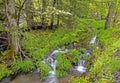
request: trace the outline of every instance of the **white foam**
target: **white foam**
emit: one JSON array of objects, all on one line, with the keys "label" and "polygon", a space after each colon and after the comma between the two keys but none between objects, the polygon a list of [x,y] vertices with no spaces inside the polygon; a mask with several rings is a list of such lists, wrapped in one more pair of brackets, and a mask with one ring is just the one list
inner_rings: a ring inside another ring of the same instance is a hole
[{"label": "white foam", "polygon": [[96,41],[96,36],[95,36],[91,39],[90,44],[94,44]]}]

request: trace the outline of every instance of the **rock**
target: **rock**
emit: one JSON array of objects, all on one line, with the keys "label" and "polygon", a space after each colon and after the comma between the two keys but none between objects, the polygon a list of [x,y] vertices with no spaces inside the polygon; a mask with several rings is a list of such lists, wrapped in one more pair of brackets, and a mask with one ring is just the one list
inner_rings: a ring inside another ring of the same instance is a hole
[{"label": "rock", "polygon": [[120,59],[120,50],[117,50],[115,53],[115,57],[119,57]]},{"label": "rock", "polygon": [[113,83],[120,83],[120,68],[117,72],[116,71],[114,76],[115,82]]}]

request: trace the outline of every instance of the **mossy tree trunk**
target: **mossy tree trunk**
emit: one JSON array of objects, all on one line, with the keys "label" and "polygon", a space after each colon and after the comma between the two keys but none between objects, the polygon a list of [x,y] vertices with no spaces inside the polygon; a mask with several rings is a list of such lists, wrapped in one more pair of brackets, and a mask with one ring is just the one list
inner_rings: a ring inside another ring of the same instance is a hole
[{"label": "mossy tree trunk", "polygon": [[110,2],[108,4],[109,7],[107,16],[104,29],[108,29],[110,26],[112,19],[114,11],[113,12],[114,7],[114,3]]},{"label": "mossy tree trunk", "polygon": [[[54,28],[53,27],[54,21],[54,11],[51,16],[51,20],[50,29]],[[53,0],[52,6],[53,4],[53,10],[56,4],[56,0]]]},{"label": "mossy tree trunk", "polygon": [[[13,0],[5,0],[5,9],[8,22],[8,26],[9,40],[10,41],[9,44],[10,48],[12,49],[14,53],[13,52],[13,56],[19,52],[19,43],[17,29],[17,18],[15,8],[15,1]],[[15,59],[15,58],[14,57],[14,59]]]},{"label": "mossy tree trunk", "polygon": [[46,6],[46,0],[42,0],[42,11],[41,20],[41,24],[44,25],[45,25],[45,21],[46,15],[45,16]]}]

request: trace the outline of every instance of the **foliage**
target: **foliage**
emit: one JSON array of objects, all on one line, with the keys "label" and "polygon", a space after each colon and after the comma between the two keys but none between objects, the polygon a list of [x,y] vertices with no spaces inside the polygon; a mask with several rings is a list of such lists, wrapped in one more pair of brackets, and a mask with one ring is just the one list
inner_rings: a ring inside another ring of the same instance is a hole
[{"label": "foliage", "polygon": [[[120,35],[118,35],[120,30],[120,29],[111,28],[107,30],[100,30],[98,34],[99,42],[99,43],[103,43],[104,46],[105,44],[104,51],[100,51],[104,49],[102,48],[95,48],[93,52],[93,55],[92,56],[96,57],[92,60],[90,61],[92,61],[92,65],[90,65],[90,69],[86,76],[80,79],[76,78],[73,78],[71,81],[71,82],[76,83],[81,81],[81,83],[82,83],[83,80],[83,83],[87,83],[87,82],[91,83],[95,82],[93,83],[107,83],[114,82],[113,75],[113,73],[119,69],[120,67],[119,62],[120,64],[120,60],[119,58],[114,56],[115,52],[120,48],[119,42],[120,44]],[[84,55],[85,53],[85,49],[81,49],[81,56],[83,53],[84,58],[87,56],[85,55]]]},{"label": "foliage", "polygon": [[62,76],[67,74],[67,72],[71,70],[72,66],[70,62],[70,60],[69,60],[65,57],[66,56],[60,53],[57,55],[57,64],[56,68],[57,72],[58,75],[56,76]]},{"label": "foliage", "polygon": [[81,58],[87,61],[90,59],[90,56],[86,54],[86,49],[84,48],[80,48],[80,58]]},{"label": "foliage", "polygon": [[88,80],[82,77],[80,77],[74,78],[76,77],[71,77],[70,82],[71,83],[90,83],[87,81]]},{"label": "foliage", "polygon": [[36,64],[40,70],[40,78],[43,78],[47,76],[51,69],[48,65],[41,62],[37,62],[37,64]]},{"label": "foliage", "polygon": [[94,28],[99,29],[99,30],[104,28],[105,20],[94,20],[91,22],[91,26]]},{"label": "foliage", "polygon": [[[23,48],[30,52],[31,56],[36,60],[41,60],[43,59],[45,54],[50,51],[54,49],[58,46],[63,46],[63,45],[71,43],[76,41],[77,42],[82,41],[80,42],[87,43],[88,39],[89,40],[88,34],[86,34],[91,32],[91,30],[85,31],[87,30],[82,29],[84,30],[81,30],[81,27],[77,27],[72,29],[64,28],[60,28],[55,31],[49,31],[51,30],[45,31],[31,31],[30,33],[28,32],[24,33],[25,39],[25,41],[23,38]],[[90,35],[89,33],[89,36],[93,35],[92,34]],[[86,33],[83,32],[86,31]],[[84,36],[82,35],[83,33],[84,35]],[[86,38],[87,36],[87,40]]]},{"label": "foliage", "polygon": [[78,50],[74,49],[72,49],[71,51],[70,49],[70,54],[69,59],[71,63],[78,63],[80,58],[80,52]]},{"label": "foliage", "polygon": [[13,72],[11,70],[7,68],[8,67],[4,65],[0,65],[0,81],[3,77],[11,75]]},{"label": "foliage", "polygon": [[30,60],[26,60],[22,61],[18,61],[13,63],[11,67],[12,70],[16,72],[20,71],[25,72],[27,72],[33,69],[34,69],[34,65],[32,61]]},{"label": "foliage", "polygon": [[63,70],[56,70],[56,76],[59,77],[65,76],[69,73]]},{"label": "foliage", "polygon": [[[94,52],[96,56],[96,58],[93,65],[90,69],[90,71],[93,75],[93,78],[92,79],[96,80],[96,82],[100,83],[98,82],[105,80],[107,82],[111,81],[112,83],[113,79],[112,73],[118,69],[119,69],[120,65],[119,67],[120,59],[115,57],[114,54],[120,47],[119,42],[120,44],[120,39],[116,36],[115,36],[119,30],[117,29],[118,30],[114,29],[109,29],[109,30],[101,32],[99,35],[100,40],[103,44],[104,42],[104,45],[108,45],[105,47],[107,49],[98,55],[98,53],[100,50],[99,51],[100,47],[99,49],[94,51]],[[101,34],[102,33],[104,34]]]},{"label": "foliage", "polygon": [[108,45],[112,44],[117,40],[115,39],[119,38],[119,33],[120,29],[119,28],[113,29],[115,28],[110,28],[107,30],[100,30],[98,35],[99,41],[100,42],[104,44],[104,45]]},{"label": "foliage", "polygon": [[[112,73],[118,69],[119,69],[119,67],[120,59],[115,57],[114,54],[120,47],[119,42],[120,44],[120,29],[110,28],[106,30],[103,30],[105,23],[109,17],[110,16],[106,17],[109,12],[109,8],[110,4],[113,4],[113,16],[111,16],[112,20],[112,24],[111,22],[110,25],[119,27],[120,25],[120,14],[119,16],[120,9],[119,4],[120,6],[120,1],[118,0],[85,0],[47,0],[49,1],[41,0],[26,0],[29,2],[33,3],[33,8],[31,3],[26,8],[27,4],[28,3],[24,3],[24,0],[15,0],[15,6],[17,11],[16,12],[18,16],[16,18],[22,22],[23,23],[19,24],[19,21],[18,22],[18,24],[21,28],[12,27],[13,28],[5,27],[8,25],[7,22],[3,23],[6,18],[4,14],[5,13],[3,7],[3,0],[0,0],[0,21],[2,22],[0,25],[0,30],[3,31],[9,31],[10,35],[13,35],[13,38],[8,42],[9,44],[11,40],[16,39],[14,40],[19,40],[19,36],[21,36],[21,32],[23,37],[21,44],[22,42],[22,48],[26,51],[30,52],[30,56],[27,56],[32,60],[28,60],[24,59],[23,61],[19,61],[19,57],[17,61],[12,63],[11,68],[14,72],[20,71],[27,72],[35,68],[35,66],[39,67],[40,69],[40,76],[41,78],[47,76],[49,71],[52,70],[45,64],[41,63],[47,53],[55,49],[59,46],[62,47],[65,45],[67,45],[75,42],[79,43],[79,47],[88,48],[91,37],[97,35],[98,40],[97,45],[98,43],[99,48],[94,48],[93,51],[94,52],[90,62],[88,63],[94,62],[90,66],[89,75],[88,73],[90,79],[88,80],[94,79],[94,83],[99,83],[113,81]],[[86,49],[80,49],[80,51],[75,49],[71,49],[69,55],[62,54],[58,54],[57,61],[58,59],[57,70],[57,76],[63,76],[67,74],[71,69],[72,67],[72,63],[73,63],[77,64],[79,60],[81,57],[84,59],[88,60],[89,58],[87,54],[85,53]],[[31,24],[33,28],[34,27],[42,26],[42,28],[49,28],[53,21],[53,28],[54,28],[60,24],[59,28],[52,30],[36,30],[22,33],[22,32],[20,28],[28,29],[26,28],[25,28],[27,24]],[[11,70],[8,69],[7,66],[0,66],[0,70],[3,72],[0,72],[0,79],[5,76],[7,76],[11,74]],[[87,79],[85,78],[76,78],[75,82],[73,83],[82,82],[87,83]],[[23,19],[24,17],[28,18],[28,20]],[[0,52],[3,54],[6,52]],[[32,63],[35,62],[35,64]],[[27,12],[26,14],[24,13]],[[30,22],[33,21],[35,22]],[[0,61],[3,62],[5,61]]]}]

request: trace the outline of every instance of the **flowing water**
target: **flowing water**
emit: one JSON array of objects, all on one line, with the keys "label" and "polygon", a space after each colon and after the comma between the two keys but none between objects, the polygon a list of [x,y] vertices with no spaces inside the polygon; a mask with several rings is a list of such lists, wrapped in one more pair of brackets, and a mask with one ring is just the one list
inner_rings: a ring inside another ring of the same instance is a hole
[{"label": "flowing water", "polygon": [[[6,78],[1,81],[0,83],[69,83],[68,81],[70,80],[72,76],[76,76],[74,75],[80,76],[84,73],[87,72],[88,69],[85,65],[86,60],[80,57],[79,60],[80,58],[80,60],[77,66],[75,66],[72,73],[67,75],[67,76],[59,78],[56,77],[56,66],[57,62],[56,55],[58,53],[66,53],[70,51],[67,49],[66,48],[63,52],[59,47],[57,50],[55,50],[52,52],[46,55],[44,60],[43,61],[42,60],[43,64],[47,64],[51,69],[51,70],[48,75],[44,80],[41,80],[39,77],[39,73],[40,73],[39,69],[37,69],[27,74],[22,74],[17,76],[15,79],[11,80],[10,78]],[[96,36],[94,36],[89,43],[91,44],[95,44],[96,40]],[[86,50],[86,54],[89,55],[91,54],[91,50]]]},{"label": "flowing water", "polygon": [[80,76],[87,71],[87,68],[85,66],[85,60],[81,59],[77,66],[76,65],[75,70],[77,70],[78,71]]},{"label": "flowing water", "polygon": [[52,70],[50,71],[48,77],[46,77],[46,79],[44,83],[58,83],[58,80],[56,76],[56,63],[57,65],[56,54],[59,53],[66,53],[70,50],[66,49],[65,51],[62,51],[59,47],[56,51],[55,49],[52,53],[49,53],[51,54],[46,56],[48,57],[43,60],[44,65],[45,64],[46,64],[51,67]]},{"label": "flowing water", "polygon": [[91,39],[90,44],[95,44],[97,36],[95,36]]}]

